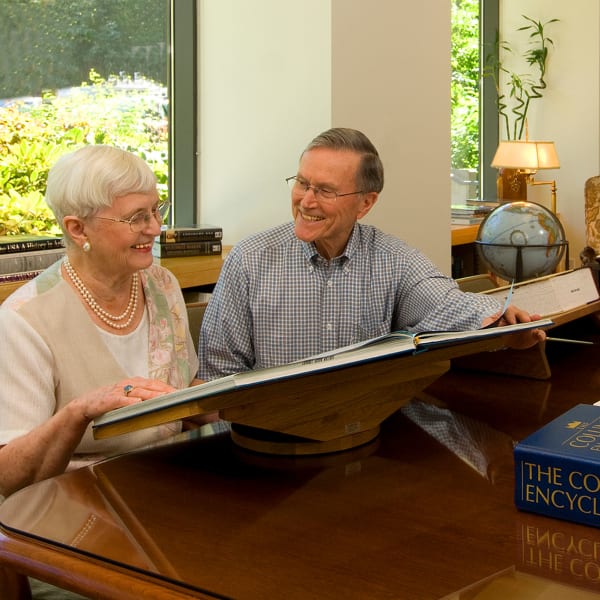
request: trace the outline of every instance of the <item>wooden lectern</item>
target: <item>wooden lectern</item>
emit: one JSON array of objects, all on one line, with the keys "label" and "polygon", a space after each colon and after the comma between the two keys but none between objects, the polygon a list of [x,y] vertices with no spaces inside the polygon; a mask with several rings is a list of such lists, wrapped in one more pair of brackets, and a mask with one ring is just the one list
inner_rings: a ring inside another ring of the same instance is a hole
[{"label": "wooden lectern", "polygon": [[500,349],[506,345],[506,335],[436,347],[414,354],[389,357],[332,370],[321,371],[230,391],[158,410],[121,421],[95,426],[94,435],[100,439],[175,420],[218,411],[221,418],[232,423],[232,440],[240,446],[258,452],[287,455],[319,454],[344,450],[364,444],[376,437],[381,423],[449,369],[451,359],[470,354]]}]

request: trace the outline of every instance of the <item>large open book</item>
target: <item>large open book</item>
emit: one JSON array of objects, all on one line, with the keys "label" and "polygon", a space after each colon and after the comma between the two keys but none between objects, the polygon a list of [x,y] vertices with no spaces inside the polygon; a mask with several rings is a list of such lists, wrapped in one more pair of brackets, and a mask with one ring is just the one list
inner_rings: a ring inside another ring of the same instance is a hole
[{"label": "large open book", "polygon": [[[531,314],[539,314],[544,317],[551,318],[555,326],[562,325],[569,322],[595,313],[600,314],[600,297],[594,273],[589,267],[585,267],[528,280],[510,286],[497,288],[483,292],[491,295],[502,301],[510,296],[510,302]],[[485,352],[457,358],[453,362],[453,366],[467,369],[516,375],[540,379],[550,378],[551,372],[543,344],[525,351],[517,351],[509,350],[500,356],[491,356]]]},{"label": "large open book", "polygon": [[600,299],[599,293],[595,280],[594,275],[589,267],[566,271],[518,283],[512,286],[499,288],[485,292],[501,301],[507,298],[508,293],[512,294],[511,302],[515,305],[531,314],[538,314],[544,316],[550,316],[565,312],[588,305]]},{"label": "large open book", "polygon": [[[294,380],[295,389],[311,389],[312,394],[324,387],[323,380],[315,380],[317,376],[345,369],[352,369],[389,359],[415,356],[439,348],[460,346],[481,340],[496,338],[535,328],[544,328],[553,325],[552,320],[546,319],[528,323],[456,332],[436,332],[417,334],[401,331],[392,333],[284,365],[238,373],[163,395],[154,399],[113,410],[96,419],[93,424],[94,436],[99,439],[160,423],[210,412],[231,406],[231,402],[219,404],[220,398],[231,397],[231,393],[260,387],[262,395],[268,386],[271,392],[282,396],[289,393],[289,387],[281,386],[283,382]],[[357,393],[350,383],[352,376],[345,376],[339,385],[347,385],[346,396],[351,396]],[[363,373],[359,379],[369,378],[376,370]],[[387,382],[371,381],[371,387],[375,388]],[[395,367],[400,369],[402,360]],[[301,383],[298,378],[305,378]]]}]

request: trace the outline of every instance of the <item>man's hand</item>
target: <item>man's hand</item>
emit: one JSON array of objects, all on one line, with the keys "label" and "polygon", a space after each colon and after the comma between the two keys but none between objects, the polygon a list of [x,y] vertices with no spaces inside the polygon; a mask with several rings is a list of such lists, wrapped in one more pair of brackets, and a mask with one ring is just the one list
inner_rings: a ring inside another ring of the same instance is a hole
[{"label": "man's hand", "polygon": [[[498,320],[497,326],[509,325],[534,321],[541,319],[541,315],[537,314],[530,315],[529,313],[511,304],[507,308],[502,316],[500,312],[483,320],[482,326],[484,327]],[[510,340],[508,346],[515,349],[525,349],[533,346],[546,339],[546,335],[544,331],[540,329],[531,329],[510,336]]]}]

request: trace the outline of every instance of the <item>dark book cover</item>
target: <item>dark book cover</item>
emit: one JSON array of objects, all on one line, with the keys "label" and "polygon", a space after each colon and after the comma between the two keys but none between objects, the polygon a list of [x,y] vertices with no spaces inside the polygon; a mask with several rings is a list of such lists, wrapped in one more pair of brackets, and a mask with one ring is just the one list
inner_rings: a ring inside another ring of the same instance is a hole
[{"label": "dark book cover", "polygon": [[600,406],[581,404],[576,406],[526,438],[515,446],[514,452],[515,466],[515,505],[522,510],[593,526],[600,527]]},{"label": "dark book cover", "polygon": [[22,235],[6,235],[0,236],[0,255],[4,254],[25,252],[52,249],[64,247],[62,237],[31,235],[24,234]]},{"label": "dark book cover", "polygon": [[152,248],[152,253],[154,257],[162,258],[188,256],[217,255],[222,253],[222,245],[220,241],[206,240],[208,241],[197,241],[179,242],[163,243],[155,241]]},{"label": "dark book cover", "polygon": [[221,227],[210,225],[202,225],[198,225],[170,228],[164,225],[161,230],[159,241],[163,243],[175,243],[187,241],[202,241],[221,240],[223,235]]}]

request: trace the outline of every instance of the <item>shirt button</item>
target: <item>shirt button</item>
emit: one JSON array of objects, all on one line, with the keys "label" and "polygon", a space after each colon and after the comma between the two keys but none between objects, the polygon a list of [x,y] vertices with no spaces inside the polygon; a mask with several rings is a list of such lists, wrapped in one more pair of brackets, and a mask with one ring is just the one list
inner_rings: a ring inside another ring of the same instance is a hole
[{"label": "shirt button", "polygon": [[326,326],[326,330],[328,331],[332,331],[333,329],[333,325],[331,323],[327,323]]},{"label": "shirt button", "polygon": [[333,286],[333,282],[331,279],[327,281],[327,285],[328,287],[332,287]]}]

